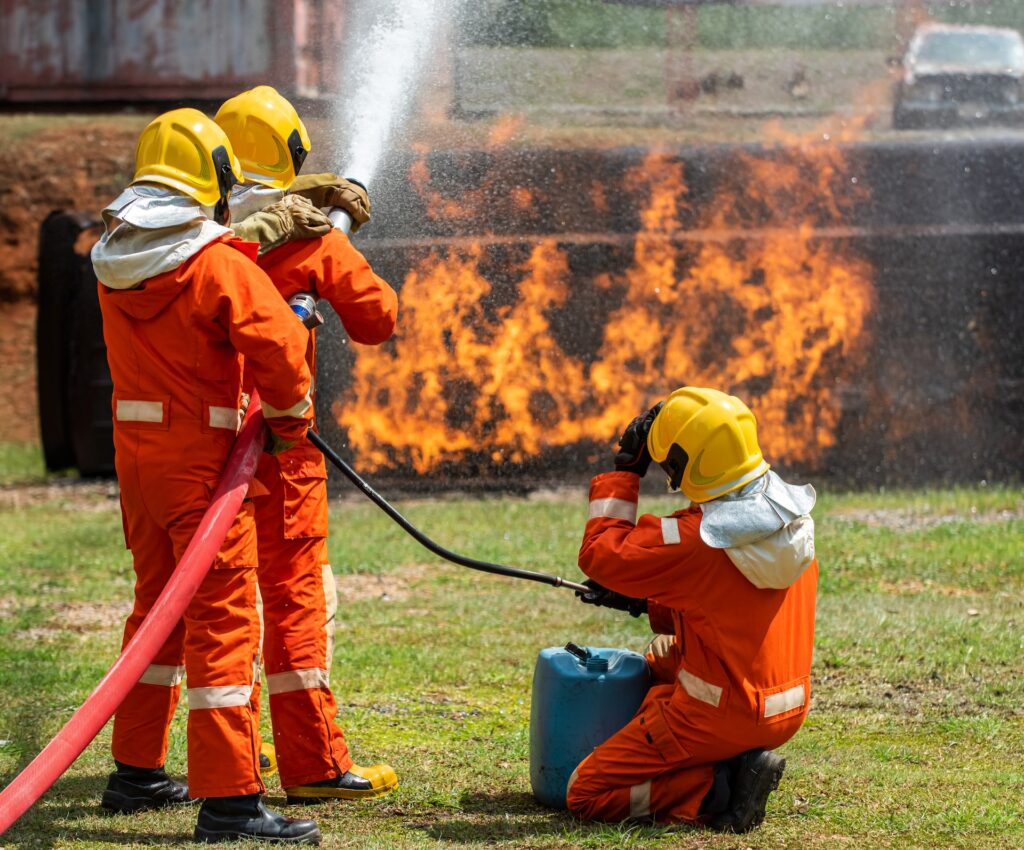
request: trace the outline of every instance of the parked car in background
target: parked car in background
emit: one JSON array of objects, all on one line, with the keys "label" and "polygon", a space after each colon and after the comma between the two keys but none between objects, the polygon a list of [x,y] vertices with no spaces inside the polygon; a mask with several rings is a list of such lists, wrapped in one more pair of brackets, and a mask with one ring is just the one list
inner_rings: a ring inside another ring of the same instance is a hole
[{"label": "parked car in background", "polygon": [[1016,30],[1003,28],[925,24],[916,30],[903,60],[903,77],[896,94],[892,125],[898,129],[926,127],[949,127],[976,124],[1024,124],[1024,40]]}]

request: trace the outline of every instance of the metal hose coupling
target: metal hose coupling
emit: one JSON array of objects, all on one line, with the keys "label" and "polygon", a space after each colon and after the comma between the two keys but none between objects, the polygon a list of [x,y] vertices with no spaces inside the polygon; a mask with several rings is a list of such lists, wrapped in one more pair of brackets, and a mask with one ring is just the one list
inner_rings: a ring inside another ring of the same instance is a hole
[{"label": "metal hose coupling", "polygon": [[301,292],[292,296],[288,301],[288,305],[306,328],[311,330],[316,328],[324,323],[324,318],[317,308],[317,299],[312,293]]}]

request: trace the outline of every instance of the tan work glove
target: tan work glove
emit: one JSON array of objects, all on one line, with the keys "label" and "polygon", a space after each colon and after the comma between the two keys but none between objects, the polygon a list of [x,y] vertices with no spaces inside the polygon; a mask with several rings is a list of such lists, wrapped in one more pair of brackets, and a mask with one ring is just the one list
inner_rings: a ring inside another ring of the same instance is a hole
[{"label": "tan work glove", "polygon": [[371,206],[366,188],[357,182],[329,173],[299,175],[290,187],[288,192],[306,197],[317,207],[322,209],[337,207],[345,211],[352,219],[351,233],[355,233],[361,225],[369,221],[371,214]]},{"label": "tan work glove", "polygon": [[330,219],[305,197],[297,195],[286,195],[283,199],[268,206],[237,223],[231,225],[235,233],[244,240],[259,243],[259,256],[264,254],[290,241],[322,237],[332,230]]}]

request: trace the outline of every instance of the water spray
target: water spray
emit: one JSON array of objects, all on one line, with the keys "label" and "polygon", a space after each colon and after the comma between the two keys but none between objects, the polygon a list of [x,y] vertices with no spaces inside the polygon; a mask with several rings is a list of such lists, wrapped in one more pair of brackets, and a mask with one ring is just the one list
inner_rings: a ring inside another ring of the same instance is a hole
[{"label": "water spray", "polygon": [[408,116],[421,83],[426,59],[446,21],[449,0],[417,0],[390,4],[353,4],[354,20],[350,30],[359,36],[358,44],[348,44],[342,54],[345,58],[339,79],[345,81],[345,99],[337,104],[333,120],[336,139],[345,140],[333,159],[344,166],[340,173],[353,175],[367,185],[376,178],[383,153],[390,147],[399,124]]},{"label": "water spray", "polygon": [[588,593],[593,589],[585,585],[569,581],[557,576],[479,560],[456,553],[438,544],[418,529],[378,493],[311,428],[307,434],[309,441],[318,448],[331,463],[340,471],[365,495],[379,507],[412,537],[429,550],[442,558],[458,565],[483,572],[542,583],[555,587],[562,587],[579,592]]},{"label": "water spray", "polygon": [[[359,34],[359,44],[349,44],[342,54],[345,58],[339,78],[346,81],[344,98],[336,104],[333,117],[334,139],[345,139],[344,148],[334,150],[333,161],[342,163],[340,173],[366,187],[376,178],[382,158],[398,128],[408,116],[423,79],[424,60],[432,49],[436,50],[436,39],[446,23],[448,0],[419,0],[413,3],[396,3],[393,8],[373,8],[368,4],[352,9],[356,18],[350,30]],[[333,208],[327,214],[334,228],[350,234],[352,219],[344,210]]]}]

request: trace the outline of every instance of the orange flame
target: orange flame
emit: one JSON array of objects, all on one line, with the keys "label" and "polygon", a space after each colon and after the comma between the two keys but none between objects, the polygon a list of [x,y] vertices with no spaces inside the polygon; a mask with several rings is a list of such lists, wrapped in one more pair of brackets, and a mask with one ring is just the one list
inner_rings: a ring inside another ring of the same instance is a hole
[{"label": "orange flame", "polygon": [[[865,343],[865,322],[873,300],[872,269],[840,240],[820,238],[815,229],[841,225],[848,210],[865,197],[865,189],[848,179],[842,151],[832,144],[775,147],[763,155],[743,154],[725,187],[699,215],[699,232],[681,230],[688,196],[681,162],[656,150],[627,176],[624,189],[644,200],[630,266],[622,273],[605,272],[596,284],[624,295],[620,306],[609,315],[598,352],[589,364],[561,349],[548,318],[554,311],[571,308],[568,256],[553,238],[540,240],[522,261],[508,266],[518,285],[501,288],[485,279],[487,252],[482,246],[434,252],[409,273],[400,291],[402,306],[397,340],[378,349],[359,348],[351,387],[334,411],[366,469],[409,465],[422,474],[447,461],[520,462],[556,447],[585,443],[609,444],[631,418],[676,387],[688,384],[722,388],[744,397],[758,417],[762,447],[770,460],[815,464],[833,443],[841,412],[835,386],[856,368]],[[422,188],[430,176],[421,160],[412,174]],[[460,209],[463,213],[484,200],[473,196]],[[446,202],[428,193],[436,211]],[[605,198],[596,183],[590,195]],[[512,205],[528,204],[529,192]]]}]

